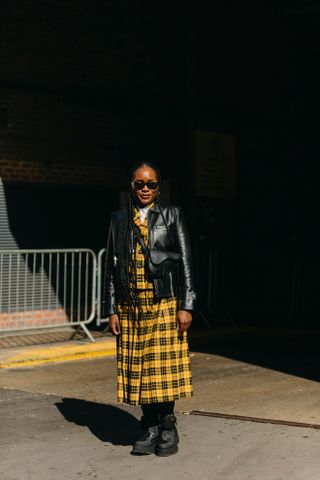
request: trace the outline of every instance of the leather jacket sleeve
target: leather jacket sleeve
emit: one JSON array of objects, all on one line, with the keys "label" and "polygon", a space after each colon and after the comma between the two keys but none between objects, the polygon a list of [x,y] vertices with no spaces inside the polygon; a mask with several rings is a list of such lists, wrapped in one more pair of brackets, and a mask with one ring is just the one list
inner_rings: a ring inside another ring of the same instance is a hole
[{"label": "leather jacket sleeve", "polygon": [[114,274],[114,253],[113,230],[113,224],[111,219],[108,236],[106,251],[105,267],[104,276],[103,288],[104,296],[104,305],[103,309],[104,313],[104,316],[109,316],[116,313],[115,306],[115,297]]},{"label": "leather jacket sleeve", "polygon": [[181,264],[181,269],[179,295],[178,301],[179,301],[178,309],[189,310],[193,310],[195,306],[196,295],[194,287],[192,272],[192,263],[190,243],[186,225],[184,215],[180,207],[177,207],[176,229],[177,233],[178,247],[182,255]]}]

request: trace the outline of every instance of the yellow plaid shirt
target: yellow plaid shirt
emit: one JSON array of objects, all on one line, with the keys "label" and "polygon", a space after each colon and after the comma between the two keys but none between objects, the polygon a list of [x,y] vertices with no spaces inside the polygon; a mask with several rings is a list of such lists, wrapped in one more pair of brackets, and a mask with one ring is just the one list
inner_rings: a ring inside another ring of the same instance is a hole
[{"label": "yellow plaid shirt", "polygon": [[[134,276],[131,271],[131,287],[135,289],[143,290],[148,289],[153,289],[153,283],[146,278],[145,263],[145,259],[141,245],[138,241],[135,250],[133,253],[133,257],[135,268],[136,280],[134,283]],[[134,221],[135,225],[139,228],[141,235],[144,241],[145,245],[148,245],[148,222],[147,215],[143,222],[141,221],[139,209],[135,207],[134,210]],[[150,208],[153,204],[148,207]]]}]

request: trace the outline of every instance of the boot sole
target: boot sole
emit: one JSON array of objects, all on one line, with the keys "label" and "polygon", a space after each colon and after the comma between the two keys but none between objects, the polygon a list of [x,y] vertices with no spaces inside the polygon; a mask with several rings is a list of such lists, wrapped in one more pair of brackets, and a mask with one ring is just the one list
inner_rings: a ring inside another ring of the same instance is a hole
[{"label": "boot sole", "polygon": [[155,454],[156,455],[160,457],[165,457],[173,455],[177,453],[178,451],[178,446],[177,444],[174,448],[165,450],[159,450],[157,447],[154,452]]},{"label": "boot sole", "polygon": [[145,448],[140,447],[142,448],[137,447],[133,449],[130,453],[132,455],[136,455],[138,456],[143,455],[147,455],[154,454],[155,452],[155,445],[152,446],[147,449]]}]

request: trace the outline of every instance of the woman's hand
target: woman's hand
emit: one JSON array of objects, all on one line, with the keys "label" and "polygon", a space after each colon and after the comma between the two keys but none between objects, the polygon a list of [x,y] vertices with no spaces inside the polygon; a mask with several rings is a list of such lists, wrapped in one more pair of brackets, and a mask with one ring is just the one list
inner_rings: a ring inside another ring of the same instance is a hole
[{"label": "woman's hand", "polygon": [[118,336],[120,333],[120,325],[119,318],[117,314],[112,314],[109,319],[109,329],[114,336]]},{"label": "woman's hand", "polygon": [[190,312],[186,310],[178,310],[177,314],[177,318],[179,325],[179,329],[182,333],[187,330],[190,326],[192,321],[192,316]]}]

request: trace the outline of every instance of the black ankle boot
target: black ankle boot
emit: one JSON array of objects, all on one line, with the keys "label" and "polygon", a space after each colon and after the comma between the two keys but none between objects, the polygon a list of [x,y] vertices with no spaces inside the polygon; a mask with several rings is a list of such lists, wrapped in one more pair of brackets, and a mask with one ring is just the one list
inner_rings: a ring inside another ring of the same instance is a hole
[{"label": "black ankle boot", "polygon": [[154,453],[155,447],[159,439],[159,425],[148,425],[142,416],[141,423],[142,427],[145,431],[143,435],[138,440],[134,442],[133,447],[131,454],[136,455],[145,455]]},{"label": "black ankle boot", "polygon": [[179,437],[176,425],[177,420],[174,414],[169,414],[171,415],[166,415],[163,419],[161,423],[161,430],[160,437],[157,443],[155,450],[155,454],[158,456],[169,456],[177,453],[178,449]]}]

